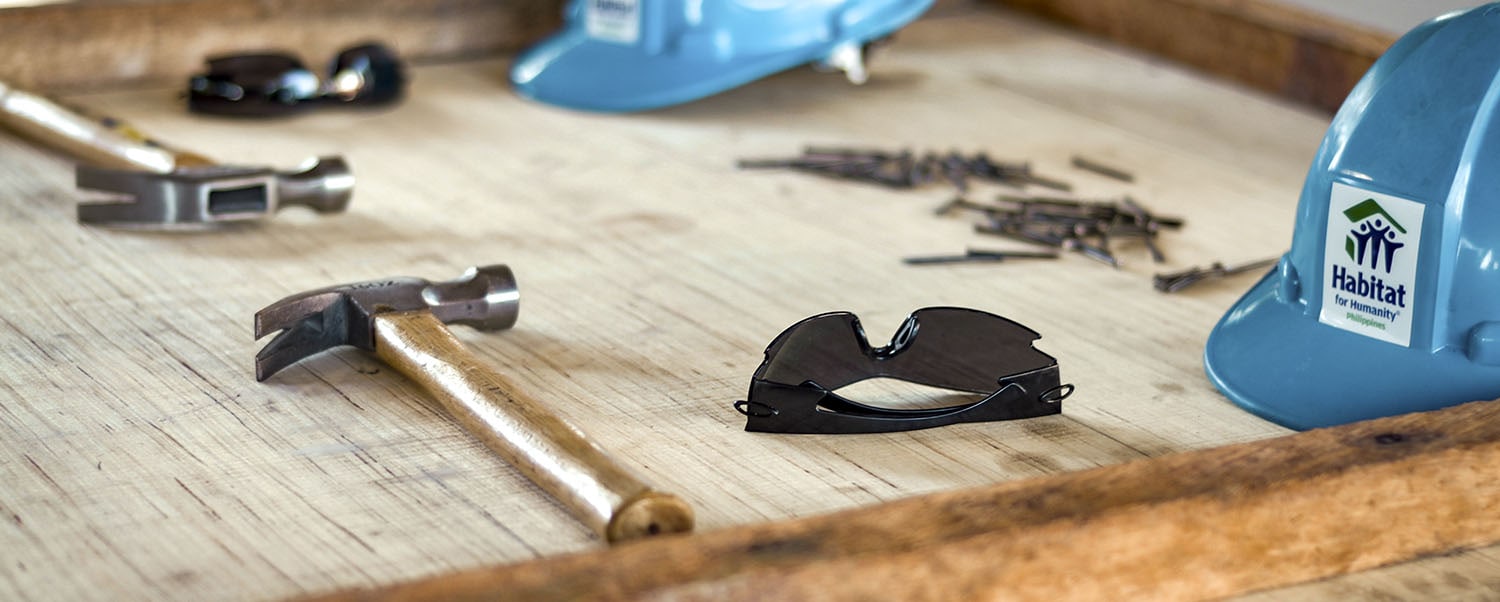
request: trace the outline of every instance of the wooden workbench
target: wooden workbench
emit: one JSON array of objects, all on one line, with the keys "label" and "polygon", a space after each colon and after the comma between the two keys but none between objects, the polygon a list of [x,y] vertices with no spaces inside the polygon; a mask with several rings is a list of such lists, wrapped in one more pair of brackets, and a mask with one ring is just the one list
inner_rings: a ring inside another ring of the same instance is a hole
[{"label": "wooden workbench", "polygon": [[[259,226],[174,235],[104,230],[76,225],[70,160],[0,135],[0,275],[0,484],[0,599],[268,599],[391,583],[463,569],[588,550],[602,545],[556,505],[441,415],[423,393],[367,355],[350,349],[317,357],[260,384],[253,379],[251,315],[292,291],[398,274],[443,279],[473,264],[507,262],[519,277],[523,301],[518,326],[496,335],[458,330],[466,344],[662,487],[694,503],[701,531],[819,514],[923,494],[1088,468],[1287,434],[1225,401],[1203,376],[1200,358],[1206,333],[1255,277],[1213,282],[1171,297],[1151,290],[1151,274],[1219,260],[1233,262],[1277,255],[1288,246],[1299,186],[1328,118],[996,10],[961,7],[942,10],[910,28],[876,60],[871,83],[853,88],[838,76],[798,69],[698,103],[631,117],[581,114],[525,102],[508,91],[503,59],[418,68],[408,102],[384,113],[332,113],[256,123],[189,116],[171,89],[73,95],[66,100],[125,118],[162,139],[235,162],[288,165],[317,154],[344,153],[360,178],[351,211],[331,218],[290,210]],[[1035,329],[1076,390],[1061,416],[894,434],[832,437],[749,434],[734,409],[771,338],[802,317],[837,309],[858,313],[874,341],[884,340],[909,311],[932,305],[967,306],[1001,314]],[[1027,160],[1041,173],[1073,182],[1083,196],[1132,195],[1157,212],[1185,216],[1188,226],[1161,238],[1169,263],[1152,266],[1144,249],[1121,246],[1125,267],[1115,271],[1076,255],[1049,262],[914,268],[899,263],[902,256],[1015,245],[974,235],[967,220],[933,216],[949,189],[896,191],[787,173],[737,171],[737,157],[792,155],[805,143],[988,151],[994,157]],[[1245,597],[1249,599],[1492,599],[1500,595],[1500,548],[1488,548]],[[1132,186],[1068,167],[1077,153],[1135,171]]]}]

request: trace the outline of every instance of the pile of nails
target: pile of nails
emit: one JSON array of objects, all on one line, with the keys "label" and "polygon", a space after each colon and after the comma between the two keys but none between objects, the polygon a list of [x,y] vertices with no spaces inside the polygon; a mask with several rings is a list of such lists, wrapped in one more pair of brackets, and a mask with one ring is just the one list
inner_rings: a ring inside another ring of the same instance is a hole
[{"label": "pile of nails", "polygon": [[955,151],[944,154],[928,152],[920,156],[908,149],[893,152],[868,149],[806,147],[801,156],[789,158],[739,160],[738,167],[746,169],[788,169],[830,177],[860,181],[901,189],[913,188],[941,181],[949,183],[961,192],[969,191],[969,179],[974,178],[1019,188],[1034,185],[1061,191],[1071,191],[1070,184],[1034,174],[1028,163],[1010,163],[994,160],[981,151],[969,157]]},{"label": "pile of nails", "polygon": [[[1052,248],[1049,252],[1018,252],[970,249],[962,255],[908,257],[903,260],[912,265],[1055,258],[1058,251],[1073,251],[1116,268],[1121,265],[1110,246],[1113,240],[1125,238],[1141,241],[1157,264],[1166,260],[1155,240],[1160,230],[1181,228],[1182,219],[1154,215],[1129,196],[1117,200],[1091,201],[1068,198],[1027,197],[1001,195],[993,205],[966,200],[971,178],[1021,189],[1032,185],[1065,192],[1073,190],[1069,183],[1035,174],[1028,163],[1010,163],[991,159],[984,151],[967,156],[958,152],[917,154],[909,149],[895,151],[808,146],[797,158],[741,159],[737,166],[744,169],[789,169],[829,177],[866,182],[904,190],[938,182],[947,182],[957,189],[959,196],[938,208],[937,214],[947,215],[963,210],[978,212],[984,220],[975,226],[976,231]],[[1132,174],[1077,155],[1072,158],[1073,167],[1127,183],[1135,181]]]},{"label": "pile of nails", "polygon": [[1002,195],[992,204],[978,203],[958,197],[937,208],[937,214],[945,215],[964,210],[978,212],[983,220],[975,226],[976,232],[1006,237],[1017,241],[1077,252],[1105,264],[1118,268],[1120,263],[1111,249],[1111,242],[1122,238],[1140,240],[1149,251],[1154,262],[1160,263],[1166,260],[1156,242],[1157,234],[1163,229],[1179,229],[1183,224],[1183,219],[1154,215],[1128,196],[1115,200],[1095,201]]}]

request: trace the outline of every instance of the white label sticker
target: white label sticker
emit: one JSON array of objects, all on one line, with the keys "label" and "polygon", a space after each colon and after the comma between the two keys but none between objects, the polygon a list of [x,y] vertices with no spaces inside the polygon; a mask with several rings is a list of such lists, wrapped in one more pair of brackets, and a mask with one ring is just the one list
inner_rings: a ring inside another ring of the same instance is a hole
[{"label": "white label sticker", "polygon": [[1414,201],[1364,190],[1340,183],[1333,183],[1330,195],[1324,263],[1324,283],[1320,321],[1348,331],[1404,346],[1410,346],[1412,317],[1415,312],[1415,278],[1420,248],[1424,205]]},{"label": "white label sticker", "polygon": [[640,29],[640,11],[639,0],[585,0],[584,22],[587,35],[593,39],[624,44],[634,44],[638,40]]}]

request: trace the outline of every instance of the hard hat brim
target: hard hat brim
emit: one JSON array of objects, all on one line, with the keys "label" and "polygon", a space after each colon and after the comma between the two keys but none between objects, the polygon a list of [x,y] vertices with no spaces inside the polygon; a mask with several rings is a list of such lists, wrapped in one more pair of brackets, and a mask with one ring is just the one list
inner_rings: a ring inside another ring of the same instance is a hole
[{"label": "hard hat brim", "polygon": [[1279,273],[1273,269],[1234,305],[1213,329],[1204,348],[1205,374],[1231,401],[1252,413],[1283,426],[1299,430],[1324,427],[1380,417],[1432,410],[1467,402],[1500,398],[1500,367],[1476,365],[1460,350],[1445,348],[1434,351],[1397,345],[1327,325],[1301,304],[1285,302],[1278,298]]},{"label": "hard hat brim", "polygon": [[[647,53],[641,42],[620,43],[592,38],[575,19],[569,26],[524,52],[512,67],[510,77],[517,94],[534,100],[574,109],[601,112],[635,112],[666,107],[707,97],[794,67],[828,59],[835,49],[850,44],[864,45],[887,36],[921,16],[936,0],[881,0],[877,2],[837,3],[837,23],[830,35],[806,37],[809,42],[789,44],[772,52],[752,38],[741,45],[730,41],[682,45],[682,40],[660,43],[661,47]],[[796,32],[771,27],[762,36],[799,38]]]},{"label": "hard hat brim", "polygon": [[821,47],[805,47],[782,52],[723,60],[677,53],[645,54],[638,47],[594,40],[578,29],[569,29],[549,38],[520,56],[511,70],[511,79],[517,94],[537,101],[573,109],[598,112],[629,112],[649,110],[689,102],[737,87],[768,75],[820,59],[826,50]]}]

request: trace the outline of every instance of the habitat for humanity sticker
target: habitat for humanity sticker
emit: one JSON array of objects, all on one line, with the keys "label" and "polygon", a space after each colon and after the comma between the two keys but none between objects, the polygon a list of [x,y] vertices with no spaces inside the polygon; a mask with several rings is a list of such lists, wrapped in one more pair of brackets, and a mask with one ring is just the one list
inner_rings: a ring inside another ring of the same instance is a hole
[{"label": "habitat for humanity sticker", "polygon": [[1414,302],[1417,261],[1421,244],[1423,205],[1414,201],[1364,190],[1340,183],[1334,183],[1330,195],[1324,263],[1324,285],[1320,321],[1345,330],[1404,346],[1409,346]]},{"label": "habitat for humanity sticker", "polygon": [[638,40],[640,29],[640,11],[639,0],[585,0],[584,22],[587,35],[593,39],[624,44],[634,44]]}]

